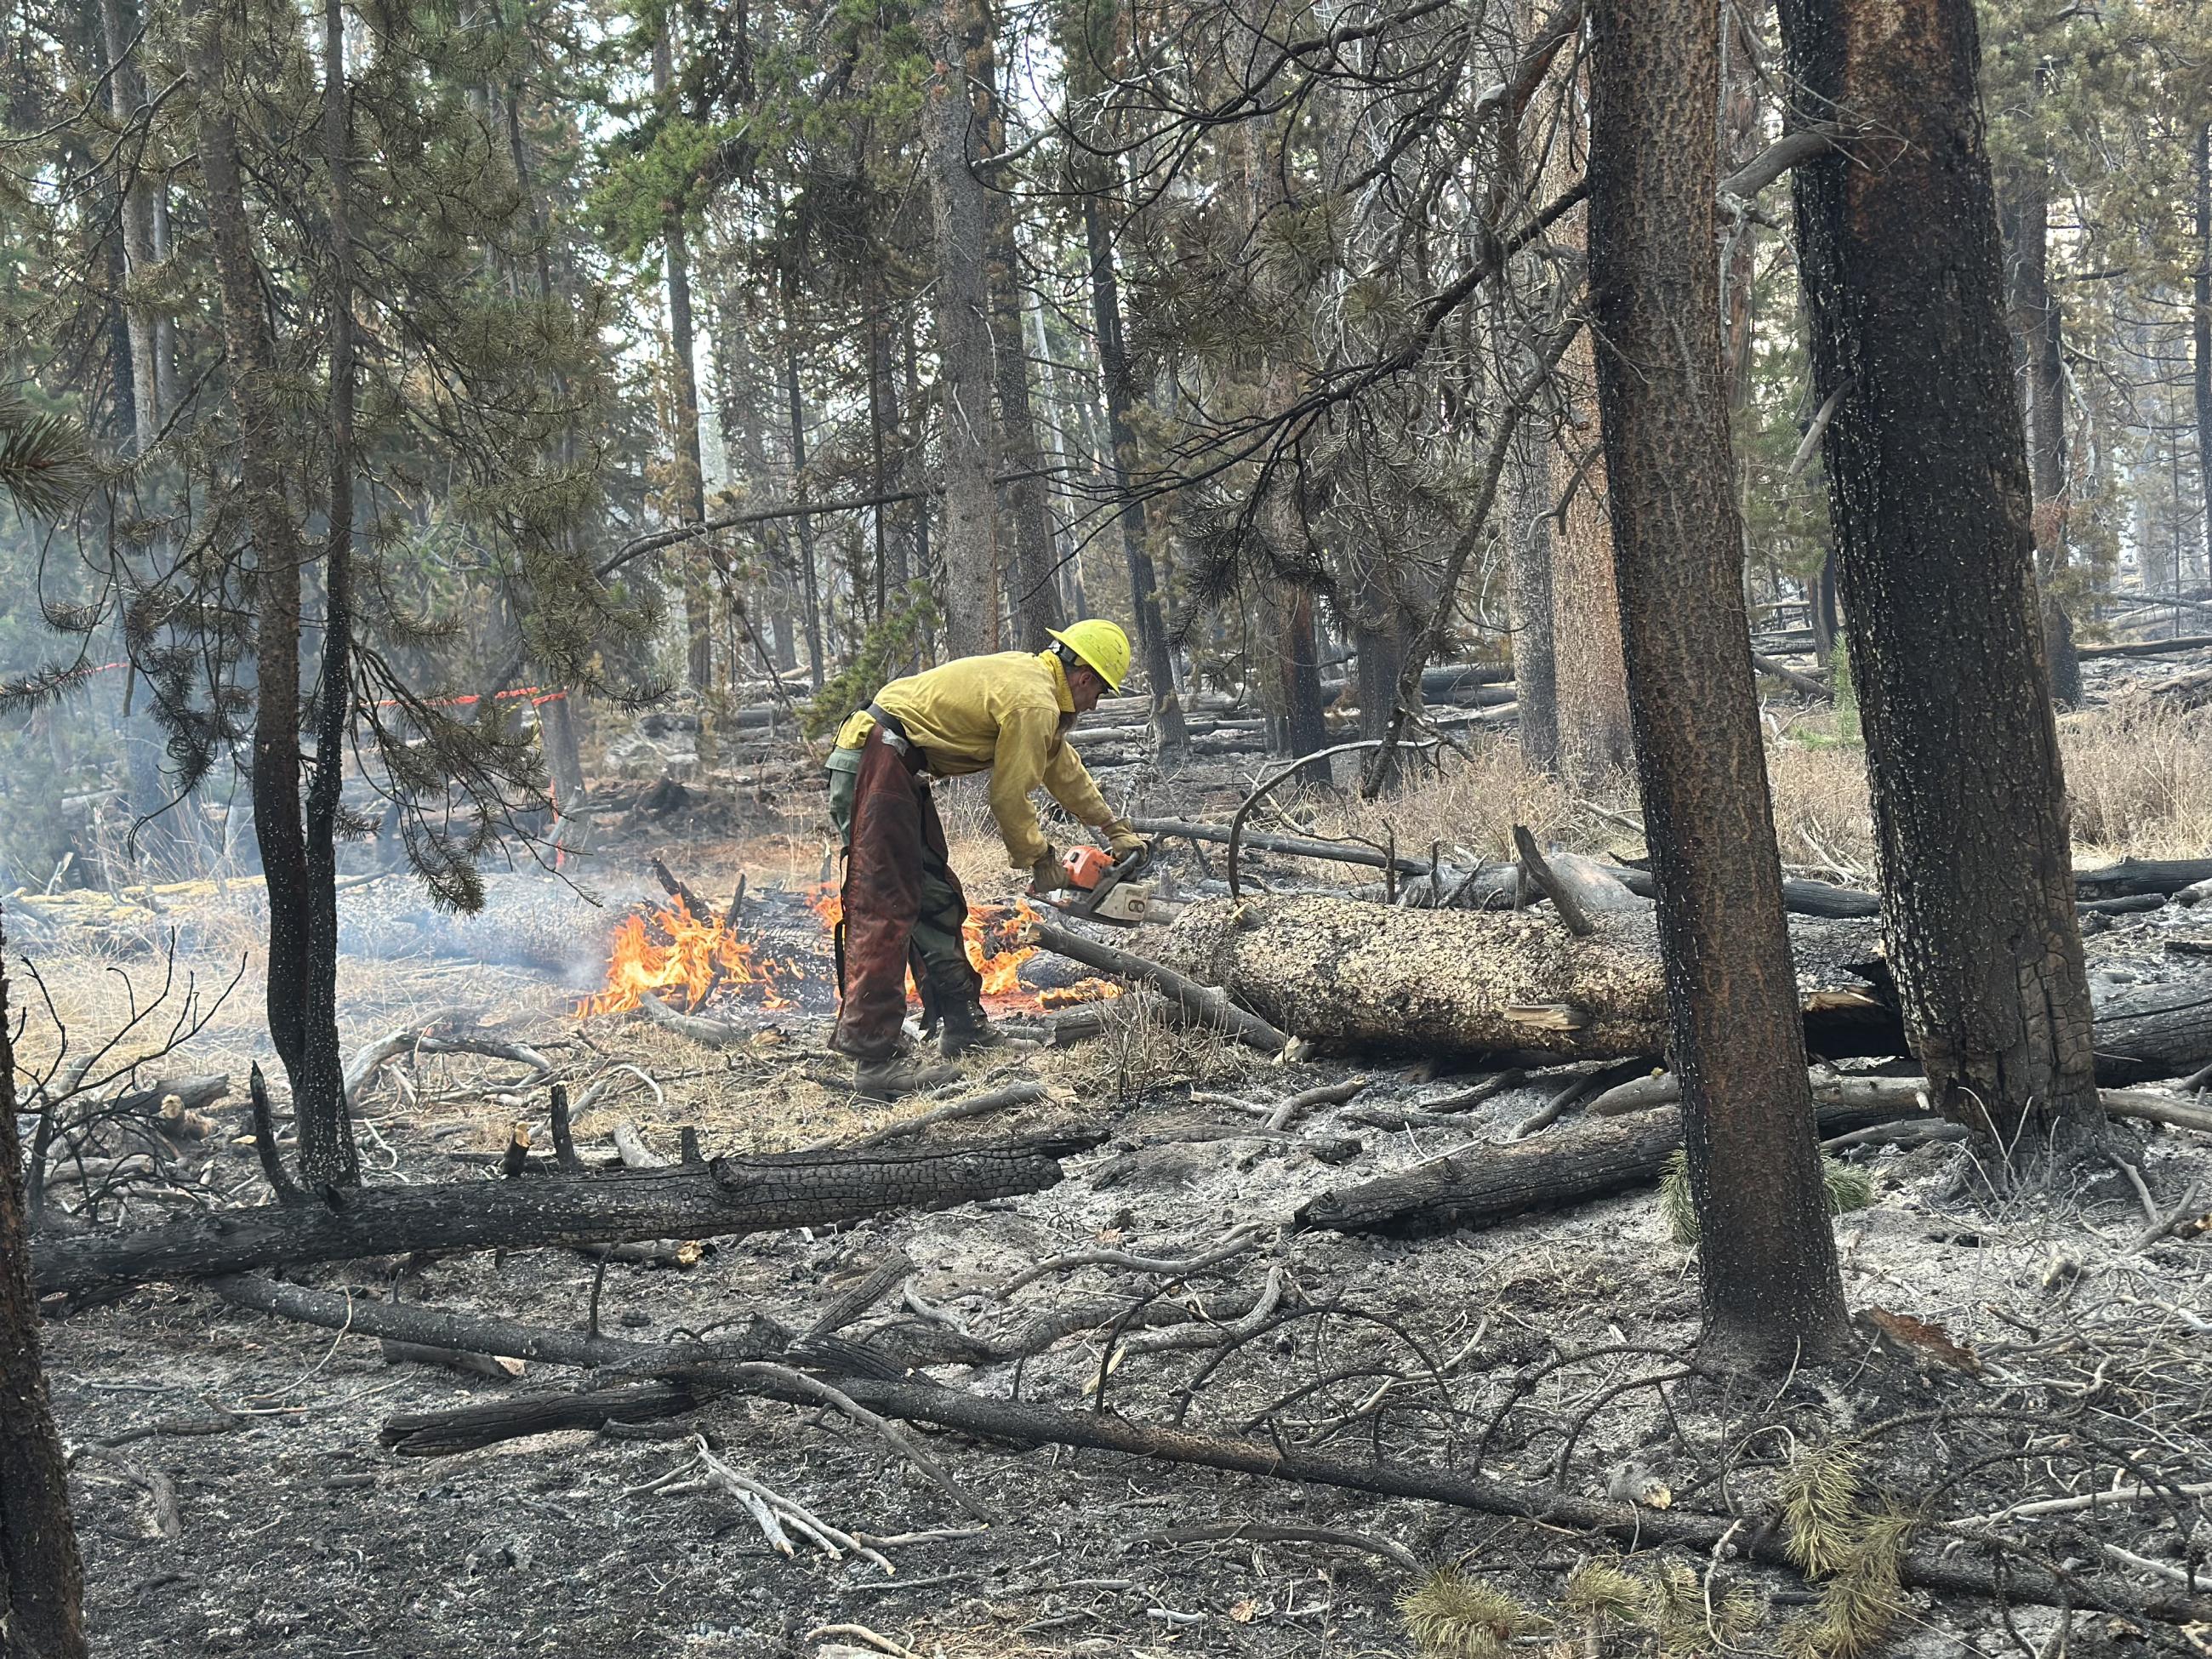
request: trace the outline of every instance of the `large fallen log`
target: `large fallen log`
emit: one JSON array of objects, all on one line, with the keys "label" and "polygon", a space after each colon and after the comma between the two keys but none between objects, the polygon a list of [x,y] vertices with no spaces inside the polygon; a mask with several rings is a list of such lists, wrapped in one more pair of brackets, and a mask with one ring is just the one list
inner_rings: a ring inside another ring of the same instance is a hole
[{"label": "large fallen log", "polygon": [[1614,918],[1600,935],[1577,939],[1547,914],[1405,909],[1305,894],[1203,901],[1188,906],[1163,940],[1162,959],[1196,978],[1222,988],[1243,1006],[1306,1038],[1449,1052],[1528,1050],[1569,1059],[1620,1059],[1663,1048],[1664,985],[1648,921]]},{"label": "large fallen log", "polygon": [[524,1181],[466,1182],[329,1192],[311,1201],[216,1212],[148,1230],[42,1239],[33,1244],[33,1273],[39,1293],[79,1292],[105,1285],[229,1273],[280,1262],[292,1264],[402,1252],[608,1244],[659,1239],[724,1237],[804,1225],[823,1226],[913,1206],[937,1206],[1036,1192],[1060,1180],[1059,1158],[1098,1143],[1102,1132],[1075,1129],[1029,1139],[952,1147],[718,1158],[702,1164]]},{"label": "large fallen log", "polygon": [[2105,866],[2075,872],[2077,899],[2088,900],[2151,894],[2171,895],[2212,877],[2212,858],[2187,860],[2146,860],[2129,858]]},{"label": "large fallen log", "polygon": [[[1925,1077],[1848,1076],[1816,1069],[1811,1079],[1812,1097],[1821,1108],[1862,1109],[1881,1113],[1886,1119],[1903,1119],[1928,1113]],[[2212,1110],[2150,1090],[2100,1089],[2099,1097],[2108,1115],[2212,1133]],[[1677,1103],[1680,1098],[1680,1080],[1671,1073],[1636,1079],[1602,1093],[1589,1103],[1589,1115],[1599,1119],[1627,1115]]]},{"label": "large fallen log", "polygon": [[[1448,1054],[1521,1051],[1572,1059],[1619,1060],[1664,1051],[1667,1037],[1663,981],[1650,917],[1608,916],[1593,938],[1573,939],[1548,909],[1516,913],[1407,909],[1328,895],[1294,894],[1199,900],[1185,907],[1156,951],[1162,963],[1228,994],[1271,1024],[1306,1040]],[[2099,1081],[2108,1087],[2187,1074],[2212,1060],[2212,976],[2172,957],[2099,958],[2093,967]],[[1822,1058],[1906,1053],[1903,1028],[1889,994],[1877,921],[1803,917],[1791,926],[1808,1048]]]},{"label": "large fallen log", "polygon": [[2149,656],[2182,653],[2212,646],[2212,634],[2169,639],[2083,646],[2076,647],[2076,656],[2082,659],[2129,656]]}]

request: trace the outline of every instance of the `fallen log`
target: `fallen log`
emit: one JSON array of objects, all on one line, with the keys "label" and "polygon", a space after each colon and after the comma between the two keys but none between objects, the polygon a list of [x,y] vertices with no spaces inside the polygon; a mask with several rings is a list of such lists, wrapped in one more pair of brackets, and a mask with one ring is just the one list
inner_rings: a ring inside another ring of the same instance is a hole
[{"label": "fallen log", "polygon": [[[1670,1155],[1682,1142],[1679,1107],[1668,1105],[1619,1121],[1592,1123],[1517,1144],[1475,1146],[1385,1176],[1318,1194],[1295,1213],[1299,1224],[1333,1231],[1415,1237],[1460,1228],[1482,1228],[1523,1213],[1567,1208],[1657,1182]],[[1899,1109],[1893,1103],[1880,1106],[1832,1106],[1818,1109],[1818,1128],[1822,1136],[1853,1133],[1897,1119]]]},{"label": "fallen log", "polygon": [[[1566,1059],[1620,1060],[1666,1049],[1662,972],[1649,916],[1608,915],[1590,939],[1573,939],[1547,909],[1515,913],[1403,909],[1322,894],[1280,894],[1193,902],[1164,933],[1158,955],[1171,969],[1223,989],[1263,1018],[1305,1039],[1443,1055],[1517,1051]],[[2098,1081],[2109,1087],[2184,1075],[2212,1060],[2212,980],[2185,969],[2130,963],[2133,976],[2115,976],[2109,960],[2094,967]],[[1878,924],[1869,920],[1804,918],[1791,928],[1808,1049],[1820,1059],[1907,1053],[1902,1024],[1888,994]]]},{"label": "fallen log", "polygon": [[1059,1158],[1099,1143],[1103,1132],[1073,1128],[1024,1139],[943,1148],[718,1158],[703,1164],[530,1180],[440,1183],[324,1193],[316,1201],[215,1212],[148,1230],[40,1239],[33,1249],[33,1275],[40,1295],[112,1285],[233,1273],[276,1262],[291,1264],[403,1252],[609,1244],[648,1240],[734,1236],[802,1225],[822,1226],[914,1206],[939,1206],[1038,1191],[1060,1181]]},{"label": "fallen log", "polygon": [[[1881,896],[1873,892],[1798,878],[1786,878],[1784,884],[1784,909],[1793,914],[1831,919],[1856,919],[1876,917],[1881,914]],[[1607,866],[1608,872],[1638,896],[1656,899],[1656,880],[1649,871],[1631,866]]]},{"label": "fallen log", "polygon": [[[1672,1547],[1712,1553],[1731,1540],[1748,1555],[1776,1566],[1792,1567],[1787,1528],[1762,1523],[1746,1528],[1744,1516],[1659,1510],[1425,1464],[1341,1458],[1291,1445],[1144,1424],[1109,1412],[1068,1410],[1033,1401],[991,1397],[920,1381],[838,1375],[836,1390],[855,1407],[895,1421],[927,1424],[986,1439],[1021,1445],[1059,1444],[1192,1467],[1421,1501],[1612,1537],[1634,1548]],[[808,1407],[820,1404],[818,1385],[772,1364],[701,1367],[679,1380],[493,1402],[447,1412],[404,1413],[388,1419],[379,1437],[403,1455],[438,1455],[557,1427],[592,1426],[686,1411],[702,1398],[738,1392]],[[1902,1581],[1928,1589],[2069,1607],[2096,1607],[2141,1620],[2183,1624],[2212,1616],[2212,1597],[2167,1593],[2143,1600],[2102,1578],[2065,1569],[2055,1575],[2008,1565],[2001,1573],[1964,1559],[1954,1550],[1904,1554],[1898,1564]]]},{"label": "fallen log", "polygon": [[[1810,1079],[1812,1097],[1819,1107],[1881,1111],[1899,1119],[1929,1114],[1925,1077],[1850,1076],[1815,1069]],[[2109,1115],[2154,1122],[2212,1133],[2212,1110],[2150,1091],[2109,1088],[2100,1090],[2100,1099]],[[1679,1103],[1680,1082],[1671,1073],[1638,1079],[1608,1091],[1589,1103],[1589,1115],[1599,1118],[1626,1116]]]},{"label": "fallen log", "polygon": [[2106,866],[2074,872],[2077,899],[2089,900],[2152,894],[2170,896],[2212,877],[2212,858],[2188,860],[2145,860],[2128,858]]},{"label": "fallen log", "polygon": [[1161,963],[1103,944],[1041,921],[1024,930],[1023,940],[1101,971],[1150,986],[1164,998],[1166,1017],[1177,1023],[1203,1025],[1225,1030],[1242,1042],[1273,1057],[1292,1048],[1293,1038],[1248,1010],[1220,989],[1198,983]]},{"label": "fallen log", "polygon": [[1249,896],[1240,902],[1210,900],[1191,904],[1167,933],[1163,957],[1177,969],[1226,990],[1242,1004],[1308,1038],[1449,1052],[1530,1050],[1570,1059],[1619,1059],[1664,1048],[1664,984],[1648,922],[1615,918],[1597,936],[1578,939],[1545,914],[1398,909],[1321,896]]},{"label": "fallen log", "polygon": [[2081,646],[2076,648],[2076,657],[2084,659],[2118,657],[2178,654],[2212,646],[2212,634],[2161,640]]}]

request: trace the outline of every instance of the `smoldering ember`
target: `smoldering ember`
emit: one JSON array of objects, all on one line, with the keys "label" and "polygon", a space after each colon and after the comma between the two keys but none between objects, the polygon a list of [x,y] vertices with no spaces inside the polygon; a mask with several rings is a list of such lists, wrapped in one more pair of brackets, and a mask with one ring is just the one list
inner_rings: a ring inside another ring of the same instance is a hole
[{"label": "smoldering ember", "polygon": [[1352,4],[506,4],[29,0],[7,30],[0,396],[0,1659],[188,1655],[603,1659],[1638,1659],[2212,1656],[2212,5],[2203,0],[1358,0]]}]

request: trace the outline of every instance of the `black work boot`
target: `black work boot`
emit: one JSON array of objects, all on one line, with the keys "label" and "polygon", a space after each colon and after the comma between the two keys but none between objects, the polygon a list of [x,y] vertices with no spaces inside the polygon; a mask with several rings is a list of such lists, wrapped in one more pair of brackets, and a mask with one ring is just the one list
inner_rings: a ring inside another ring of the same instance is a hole
[{"label": "black work boot", "polygon": [[947,997],[942,1004],[943,1026],[939,1051],[949,1060],[975,1048],[997,1046],[1007,1041],[1006,1035],[991,1027],[979,997]]}]

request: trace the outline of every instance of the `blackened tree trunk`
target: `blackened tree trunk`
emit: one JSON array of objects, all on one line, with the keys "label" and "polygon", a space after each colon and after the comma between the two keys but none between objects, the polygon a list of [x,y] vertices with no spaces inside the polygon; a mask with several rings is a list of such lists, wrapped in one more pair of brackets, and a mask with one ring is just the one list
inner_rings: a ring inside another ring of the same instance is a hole
[{"label": "blackened tree trunk", "polygon": [[1146,542],[1143,509],[1131,486],[1136,459],[1136,439],[1132,416],[1135,393],[1130,381],[1111,235],[1103,199],[1103,180],[1096,187],[1083,190],[1085,234],[1091,274],[1093,317],[1107,416],[1112,482],[1119,501],[1117,517],[1129,577],[1137,642],[1148,681],[1152,722],[1163,754],[1181,754],[1188,746],[1186,723],[1175,684],[1156,568]]},{"label": "blackened tree trunk", "polygon": [[[20,1143],[16,1132],[13,1064],[4,972],[0,970],[0,1653],[32,1659],[81,1659],[87,1650],[81,1618],[82,1571],[69,1504],[64,1451],[52,1417],[40,1361],[40,1313],[33,1292]],[[4,940],[0,940],[0,963],[4,963]]]},{"label": "blackened tree trunk", "polygon": [[2033,503],[2032,524],[2053,696],[2061,707],[2078,707],[2084,695],[2071,617],[2059,590],[2068,563],[2067,522],[2069,506],[2066,470],[2061,313],[2048,282],[2050,185],[2047,168],[2040,158],[2029,158],[2014,185],[2004,216],[2010,252],[2008,265],[2012,323],[2025,370],[2025,419]]},{"label": "blackened tree trunk", "polygon": [[1683,1085],[1684,1136],[1700,1229],[1706,1343],[1728,1355],[1778,1367],[1840,1349],[1849,1332],[1819,1156],[1752,667],[1723,366],[1714,238],[1719,0],[1601,0],[1594,8],[1589,228],[1591,303],[1626,663],[1667,984],[1672,1065]]},{"label": "blackened tree trunk", "polygon": [[1781,0],[1789,65],[1811,109],[1849,108],[1875,137],[1796,169],[1796,230],[1819,398],[1838,398],[1824,441],[1846,635],[1864,724],[1890,957],[1911,1033],[1940,1109],[2005,1150],[2045,1135],[2064,1150],[2100,1146],[2106,1131],[2094,1095],[2089,998],[2074,902],[2066,804],[2033,568],[2030,483],[2003,312],[2002,257],[1977,87],[1979,51],[1972,0]]},{"label": "blackened tree trunk", "polygon": [[915,18],[918,32],[934,67],[922,94],[921,126],[932,205],[936,271],[933,292],[939,374],[936,384],[945,514],[940,598],[947,649],[955,656],[993,650],[998,644],[1000,547],[994,479],[997,465],[988,288],[983,259],[988,226],[985,189],[971,167],[975,109],[969,89],[975,70],[991,62],[990,37],[980,0],[929,0]]},{"label": "blackened tree trunk", "polygon": [[[2196,273],[2193,283],[2193,384],[2199,463],[2206,526],[2207,568],[2212,571],[2212,125],[2199,125],[2194,160]],[[2181,563],[2176,559],[2177,581]]]},{"label": "blackened tree trunk", "polygon": [[[663,222],[665,292],[670,323],[675,509],[693,524],[705,520],[705,508],[688,246],[681,204],[672,204]],[[702,695],[713,689],[712,570],[708,551],[694,541],[681,544],[687,645],[687,684]],[[654,96],[664,100],[670,96],[673,78],[670,18],[664,15],[654,38],[652,68]]]},{"label": "blackened tree trunk", "polygon": [[[324,906],[335,906],[334,896],[313,890],[319,875],[327,883],[330,852],[311,848],[301,798],[301,653],[302,572],[310,557],[288,501],[282,461],[283,422],[273,391],[274,349],[267,331],[261,279],[246,222],[234,117],[230,115],[221,30],[210,24],[191,54],[191,72],[198,101],[198,133],[236,439],[241,507],[254,551],[256,702],[251,779],[256,832],[270,904],[266,1006],[271,1040],[291,1081],[302,1176],[313,1188],[358,1184],[358,1169],[343,1088],[335,1010],[335,927],[328,927],[329,963],[316,960],[325,941]],[[317,757],[334,769],[343,765],[341,741]]]}]

